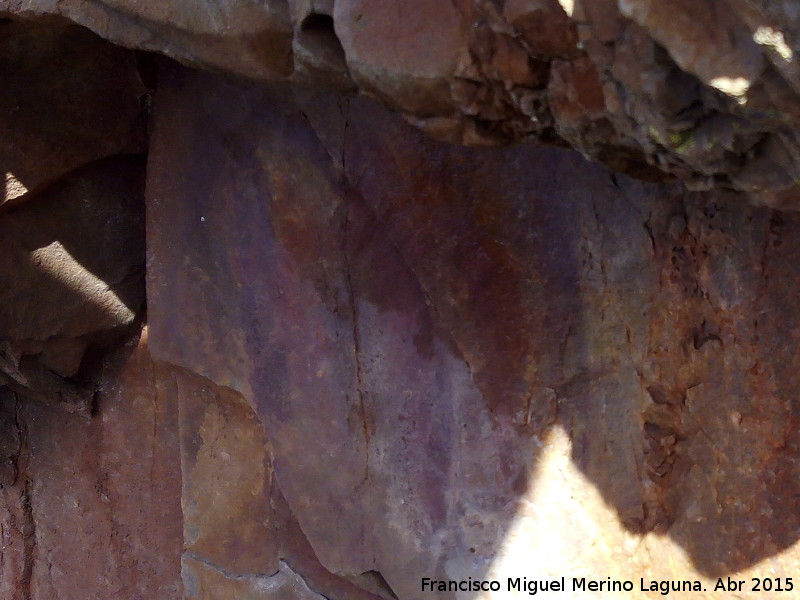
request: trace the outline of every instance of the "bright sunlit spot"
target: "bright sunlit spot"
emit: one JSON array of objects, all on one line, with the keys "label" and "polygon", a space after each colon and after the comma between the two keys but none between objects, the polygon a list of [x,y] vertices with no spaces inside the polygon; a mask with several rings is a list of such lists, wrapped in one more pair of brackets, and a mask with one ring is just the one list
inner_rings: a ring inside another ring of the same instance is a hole
[{"label": "bright sunlit spot", "polygon": [[734,98],[741,98],[740,103],[744,103],[745,95],[750,87],[751,83],[746,77],[737,77],[719,76],[714,78],[709,82],[711,86]]},{"label": "bright sunlit spot", "polygon": [[572,18],[574,11],[574,0],[558,0],[563,9],[568,16]]},{"label": "bright sunlit spot", "polygon": [[[516,515],[484,579],[500,581],[500,591],[471,594],[460,594],[460,598],[531,598],[531,591],[537,587],[535,598],[574,597],[576,581],[615,582],[630,582],[632,589],[622,594],[630,600],[660,597],[660,592],[653,593],[648,586],[669,581],[698,580],[711,591],[718,579],[705,577],[699,572],[686,551],[671,536],[652,533],[641,535],[629,531],[620,521],[616,510],[605,501],[596,487],[573,462],[570,438],[560,426],[550,431],[531,475],[529,487],[521,499]],[[790,547],[734,576],[741,580],[750,577],[774,577],[789,571],[796,548]],[[602,600],[619,600],[620,592],[602,590],[589,595]],[[565,589],[546,591],[545,587],[563,579]],[[748,599],[761,597],[756,593],[745,592],[739,597]],[[598,577],[598,565],[602,565],[602,577]]]},{"label": "bright sunlit spot", "polygon": [[14,199],[23,195],[29,190],[10,172],[5,173],[3,198],[1,203]]},{"label": "bright sunlit spot", "polygon": [[55,241],[50,244],[34,250],[31,254],[32,262],[40,269],[67,287],[71,292],[79,294],[92,304],[102,300],[102,309],[112,316],[121,323],[133,320],[134,314],[110,289],[108,284],[89,271],[74,258],[59,241]]},{"label": "bright sunlit spot", "polygon": [[[635,554],[642,539],[627,532],[619,522],[615,511],[606,504],[595,487],[576,467],[571,457],[571,444],[567,433],[560,427],[554,427],[549,433],[530,477],[528,490],[521,499],[516,516],[507,533],[487,578],[502,580],[504,591],[508,578],[523,578],[543,580],[560,578],[567,573],[572,577],[594,577],[596,564],[620,565],[619,571],[606,573],[613,578],[630,575],[630,556]],[[530,598],[530,593],[523,590],[511,592],[514,596]],[[536,597],[550,595],[540,591]],[[494,596],[508,595],[505,591]],[[481,597],[493,597],[491,593]]]},{"label": "bright sunlit spot", "polygon": [[791,63],[793,59],[793,52],[786,42],[782,32],[766,26],[760,26],[753,35],[753,39],[758,45],[769,47],[787,63]]}]

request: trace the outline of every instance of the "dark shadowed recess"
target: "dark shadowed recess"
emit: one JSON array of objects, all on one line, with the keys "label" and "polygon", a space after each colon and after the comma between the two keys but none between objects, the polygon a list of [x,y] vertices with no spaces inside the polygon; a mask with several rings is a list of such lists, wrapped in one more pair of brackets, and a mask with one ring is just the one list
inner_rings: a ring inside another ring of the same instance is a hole
[{"label": "dark shadowed recess", "polygon": [[4,179],[0,209],[3,285],[0,294],[0,343],[2,347],[2,382],[24,396],[55,404],[65,400],[70,410],[89,411],[102,355],[128,339],[141,325],[144,311],[144,174],[146,145],[147,89],[142,82],[134,54],[105,42],[86,30],[61,20],[47,19],[42,22],[0,21],[0,76],[4,81],[0,95],[0,173]]}]

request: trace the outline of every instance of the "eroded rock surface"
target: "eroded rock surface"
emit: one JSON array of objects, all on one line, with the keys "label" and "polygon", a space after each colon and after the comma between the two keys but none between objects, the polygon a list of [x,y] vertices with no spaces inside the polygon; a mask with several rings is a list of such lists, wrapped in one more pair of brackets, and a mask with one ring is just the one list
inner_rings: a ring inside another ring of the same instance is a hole
[{"label": "eroded rock surface", "polygon": [[[0,10],[16,19],[0,23],[0,73],[17,90],[0,98],[6,201],[0,208],[0,472],[0,596],[14,600],[109,598],[425,600],[420,579],[632,578],[639,599],[638,580],[701,580],[709,599],[717,577],[792,577],[800,563],[797,317],[800,217],[750,204],[737,189],[789,207],[793,201],[794,14],[787,2],[676,2],[668,14],[659,2],[423,2],[413,10],[390,0],[201,3],[0,1]],[[168,54],[207,72],[114,47],[55,15],[92,27],[115,42]],[[530,139],[581,149],[615,171],[562,147],[465,148]]]},{"label": "eroded rock surface", "polygon": [[2,482],[0,509],[2,548],[0,567],[0,593],[9,600],[40,598],[79,600],[108,597],[176,599],[181,597],[180,558],[182,549],[180,491],[181,487],[177,414],[174,398],[159,393],[153,366],[144,345],[127,348],[107,359],[102,370],[103,391],[97,396],[96,417],[90,421],[9,393],[2,394],[3,410],[15,414],[10,430],[5,423],[0,438],[10,433],[20,440],[14,458],[19,472],[15,483]]},{"label": "eroded rock surface", "polygon": [[[170,67],[161,75],[149,167],[150,315],[154,354],[238,390],[253,401],[273,445],[276,478],[322,564],[337,574],[379,571],[400,598],[417,596],[420,572],[435,578],[481,577],[511,539],[548,565],[542,573],[556,576],[563,563],[547,556],[548,532],[569,521],[572,510],[607,519],[602,503],[580,491],[559,510],[535,504],[518,516],[550,475],[537,469],[565,431],[576,471],[613,509],[620,539],[639,539],[649,553],[638,568],[670,578],[709,577],[747,569],[793,545],[800,534],[796,524],[796,458],[794,321],[780,308],[799,292],[791,275],[800,251],[791,234],[799,224],[794,216],[751,207],[727,194],[689,194],[677,186],[645,184],[612,174],[566,151],[524,149],[479,151],[433,143],[371,102],[321,94],[289,96]],[[622,549],[595,556],[595,538],[576,540],[569,563],[587,572],[624,558]],[[207,149],[204,162],[180,159],[179,140]],[[518,529],[537,530],[542,542],[514,538]]]},{"label": "eroded rock surface", "polygon": [[653,0],[461,0],[454,2],[426,0],[412,5],[394,0],[289,0],[214,2],[85,2],[54,0],[2,1],[0,12],[19,19],[59,14],[121,45],[163,53],[190,65],[211,68],[264,81],[308,82],[344,90],[357,89],[379,99],[437,138],[470,145],[502,144],[529,140],[575,148],[616,170],[647,179],[679,178],[693,189],[728,188],[748,192],[757,203],[794,207],[800,166],[797,162],[800,76],[796,63],[800,17],[791,0],[761,2],[710,0],[666,3]]}]

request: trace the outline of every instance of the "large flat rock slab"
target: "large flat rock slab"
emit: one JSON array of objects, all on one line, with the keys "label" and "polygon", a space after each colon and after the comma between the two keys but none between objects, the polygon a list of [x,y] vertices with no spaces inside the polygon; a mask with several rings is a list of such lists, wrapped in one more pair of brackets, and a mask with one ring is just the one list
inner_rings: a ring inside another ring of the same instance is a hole
[{"label": "large flat rock slab", "polygon": [[[419,579],[522,575],[510,556],[542,556],[542,577],[573,571],[623,575],[709,581],[738,571],[755,572],[766,558],[784,575],[795,565],[797,456],[795,318],[798,219],[718,194],[687,193],[678,186],[644,184],[614,175],[570,152],[524,148],[480,152],[433,142],[372,102],[323,94],[287,95],[168,66],[161,73],[148,188],[150,326],[154,355],[239,391],[262,419],[272,446],[276,480],[318,558],[329,571],[349,577],[376,570],[401,599],[419,596]],[[594,523],[579,541],[573,519]],[[547,540],[575,540],[554,554]],[[182,152],[186,146],[203,149],[202,160]]]}]

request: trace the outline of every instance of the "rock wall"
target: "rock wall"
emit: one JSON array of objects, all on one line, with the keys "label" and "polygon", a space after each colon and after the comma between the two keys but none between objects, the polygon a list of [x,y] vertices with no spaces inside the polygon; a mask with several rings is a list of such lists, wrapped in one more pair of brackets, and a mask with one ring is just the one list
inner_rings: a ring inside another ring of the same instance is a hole
[{"label": "rock wall", "polygon": [[66,17],[121,45],[165,54],[191,65],[228,72],[262,81],[312,82],[342,91],[358,90],[377,98],[435,137],[469,145],[493,145],[528,139],[575,148],[616,170],[652,180],[680,179],[695,189],[729,188],[745,192],[757,202],[774,206],[794,205],[799,178],[800,76],[794,55],[800,50],[800,15],[793,0],[714,0],[663,2],[656,0],[422,0],[412,4],[391,0],[234,0],[227,2],[172,0],[168,2],[121,0],[1,0],[0,13],[21,19]]},{"label": "rock wall", "polygon": [[[634,591],[590,593],[595,598],[658,598],[638,582],[690,580],[705,588],[685,597],[722,598],[716,578],[747,580],[741,598],[760,598],[749,577],[791,577],[800,561],[798,355],[800,216],[747,201],[793,203],[791,139],[790,101],[793,72],[780,57],[791,49],[793,14],[788,3],[678,3],[670,15],[648,2],[422,4],[413,12],[395,2],[192,5],[187,4],[0,2],[0,74],[0,162],[6,181],[0,212],[0,523],[0,596],[10,599],[413,599],[492,596],[483,592],[441,593],[421,590],[421,580],[499,580],[505,593],[508,578],[566,578],[570,598],[572,577],[634,581]],[[530,138],[583,150],[606,164],[593,163],[567,147],[463,147]],[[733,46],[705,47],[692,32],[694,23],[718,26]],[[190,65],[113,45],[50,13],[58,13],[127,46],[162,52]],[[537,89],[540,114],[523,113],[521,96]],[[467,87],[475,93],[470,111],[457,102]],[[675,131],[707,140],[671,142]]]}]

